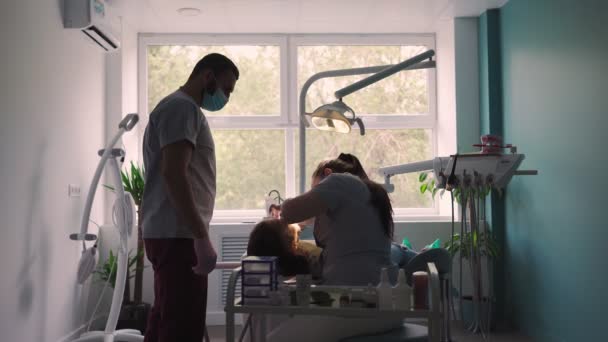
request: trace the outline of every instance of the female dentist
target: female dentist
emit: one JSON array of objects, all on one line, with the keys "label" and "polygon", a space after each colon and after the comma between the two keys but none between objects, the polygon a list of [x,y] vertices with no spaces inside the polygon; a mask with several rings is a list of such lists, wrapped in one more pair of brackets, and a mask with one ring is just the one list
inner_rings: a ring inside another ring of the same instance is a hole
[{"label": "female dentist", "polygon": [[[282,204],[281,215],[286,224],[300,222],[315,217],[315,238],[322,249],[322,273],[323,283],[330,285],[361,286],[378,283],[381,268],[390,265],[390,250],[393,228],[392,209],[388,195],[382,186],[372,181],[355,176],[361,170],[355,170],[356,166],[339,158],[332,160],[321,162],[313,174],[311,190]],[[334,342],[346,337],[364,334],[379,333],[390,330],[402,324],[401,320],[361,319],[313,316],[298,316],[285,322],[270,332],[267,341],[321,341]]]},{"label": "female dentist", "polygon": [[283,202],[281,216],[288,223],[300,222],[315,217],[314,233],[317,244],[323,249],[322,262],[323,267],[322,276],[324,284],[333,285],[365,285],[378,283],[381,268],[390,264],[390,249],[393,231],[392,207],[388,195],[382,186],[365,178],[358,177],[360,166],[342,160],[342,154],[339,158],[321,162],[313,174],[311,190],[299,196]]}]

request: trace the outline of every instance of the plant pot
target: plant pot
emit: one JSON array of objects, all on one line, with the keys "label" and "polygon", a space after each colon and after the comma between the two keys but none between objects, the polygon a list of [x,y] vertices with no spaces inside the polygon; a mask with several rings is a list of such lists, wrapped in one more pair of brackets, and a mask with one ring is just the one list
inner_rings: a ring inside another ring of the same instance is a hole
[{"label": "plant pot", "polygon": [[126,304],[122,306],[117,325],[117,329],[138,329],[143,335],[146,330],[148,316],[151,308],[151,305],[147,303],[142,303],[140,304]]},{"label": "plant pot", "polygon": [[[471,325],[474,322],[475,318],[473,299],[472,296],[462,296],[462,312],[463,316],[462,319],[464,323],[467,327]],[[488,327],[488,319],[490,319],[490,330],[495,330],[495,321],[492,317],[488,317],[488,311],[490,308],[489,304],[490,302],[488,297],[482,297],[480,305],[480,321],[483,327]],[[495,306],[492,302],[492,310],[495,310]]]}]

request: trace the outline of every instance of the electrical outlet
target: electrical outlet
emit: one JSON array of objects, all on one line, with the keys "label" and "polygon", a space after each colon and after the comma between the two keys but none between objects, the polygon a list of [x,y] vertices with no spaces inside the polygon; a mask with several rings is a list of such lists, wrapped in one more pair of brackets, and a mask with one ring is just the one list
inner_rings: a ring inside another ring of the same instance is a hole
[{"label": "electrical outlet", "polygon": [[80,197],[81,191],[81,189],[79,185],[73,184],[68,184],[68,196],[71,197]]}]

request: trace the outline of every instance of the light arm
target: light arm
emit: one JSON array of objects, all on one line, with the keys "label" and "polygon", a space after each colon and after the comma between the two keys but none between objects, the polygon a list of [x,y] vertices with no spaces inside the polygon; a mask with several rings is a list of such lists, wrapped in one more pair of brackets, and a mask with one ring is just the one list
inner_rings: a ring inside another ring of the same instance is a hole
[{"label": "light arm", "polygon": [[340,99],[379,81],[396,73],[408,69],[428,68],[436,66],[434,61],[429,61],[423,64],[421,62],[434,56],[435,52],[433,50],[429,50],[400,63],[388,67],[372,75],[350,85],[335,92],[335,98]]}]

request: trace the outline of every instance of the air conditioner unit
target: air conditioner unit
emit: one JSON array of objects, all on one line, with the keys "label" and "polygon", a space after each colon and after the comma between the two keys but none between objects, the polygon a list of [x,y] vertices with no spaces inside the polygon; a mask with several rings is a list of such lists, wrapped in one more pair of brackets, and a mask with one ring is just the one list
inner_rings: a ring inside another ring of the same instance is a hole
[{"label": "air conditioner unit", "polygon": [[117,17],[113,16],[112,11],[104,0],[64,0],[64,28],[79,29],[97,45],[107,52],[116,51],[120,46],[120,42],[118,38],[116,27],[118,26]]}]

